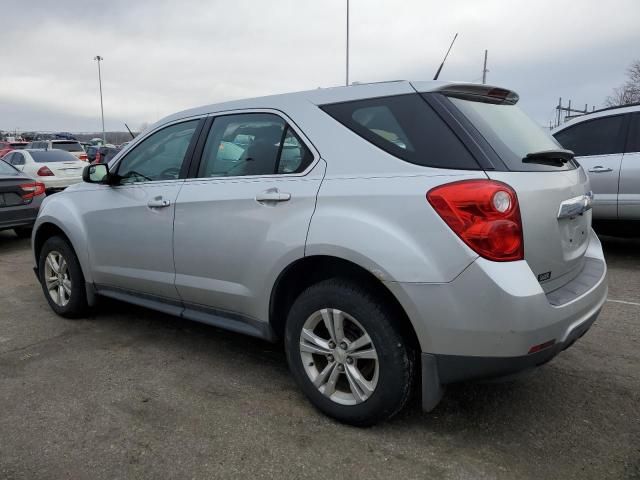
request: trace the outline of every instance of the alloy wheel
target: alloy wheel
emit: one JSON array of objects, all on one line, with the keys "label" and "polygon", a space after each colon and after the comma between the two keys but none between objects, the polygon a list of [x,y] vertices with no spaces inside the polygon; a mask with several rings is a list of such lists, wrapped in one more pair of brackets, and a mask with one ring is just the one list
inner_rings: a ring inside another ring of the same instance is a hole
[{"label": "alloy wheel", "polygon": [[366,401],[374,392],[377,385],[379,372],[379,360],[374,344],[363,326],[352,316],[338,309],[326,308],[315,312],[305,321],[300,335],[299,348],[305,371],[313,384],[322,394],[338,404],[353,405]]}]

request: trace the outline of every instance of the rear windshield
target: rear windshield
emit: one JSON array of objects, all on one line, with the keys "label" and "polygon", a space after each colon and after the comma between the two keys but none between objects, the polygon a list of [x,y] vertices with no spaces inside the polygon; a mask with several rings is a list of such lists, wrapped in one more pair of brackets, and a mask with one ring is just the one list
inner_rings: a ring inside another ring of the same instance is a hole
[{"label": "rear windshield", "polygon": [[0,175],[15,176],[19,174],[18,170],[8,164],[2,160],[0,160]]},{"label": "rear windshield", "polygon": [[408,162],[419,165],[439,168],[476,170],[480,167],[465,146],[420,95],[416,94],[399,95],[325,105],[321,107],[328,114],[364,139],[392,155]]},{"label": "rear windshield", "polygon": [[46,151],[31,151],[29,152],[35,162],[40,163],[60,162],[64,162],[77,161],[77,158],[71,154],[65,151],[61,150],[50,150]]},{"label": "rear windshield", "polygon": [[536,123],[516,105],[506,104],[494,104],[448,97],[450,101],[464,114],[491,146],[510,171],[538,171],[571,170],[577,167],[576,162],[568,162],[560,166],[535,163],[525,163],[521,161],[530,153],[562,148],[553,137]]},{"label": "rear windshield", "polygon": [[27,144],[25,143],[10,143],[11,147],[16,150],[21,150],[25,148]]},{"label": "rear windshield", "polygon": [[52,148],[54,149],[63,150],[69,152],[80,152],[84,151],[81,144],[78,142],[52,142]]}]

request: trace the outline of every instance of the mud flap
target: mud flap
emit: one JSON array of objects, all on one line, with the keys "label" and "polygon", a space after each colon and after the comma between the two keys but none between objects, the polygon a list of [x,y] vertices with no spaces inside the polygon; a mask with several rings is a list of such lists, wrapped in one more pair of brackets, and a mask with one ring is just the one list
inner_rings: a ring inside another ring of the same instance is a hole
[{"label": "mud flap", "polygon": [[439,403],[444,393],[444,386],[441,385],[437,366],[436,356],[422,352],[421,356],[422,406],[423,411],[428,412],[432,411]]}]

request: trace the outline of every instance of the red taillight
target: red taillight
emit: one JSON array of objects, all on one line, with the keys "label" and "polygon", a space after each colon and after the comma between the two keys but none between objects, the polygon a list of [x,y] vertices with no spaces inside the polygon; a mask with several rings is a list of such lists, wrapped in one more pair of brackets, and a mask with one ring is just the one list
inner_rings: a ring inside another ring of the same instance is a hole
[{"label": "red taillight", "polygon": [[501,182],[490,180],[465,180],[447,184],[434,188],[427,193],[428,201],[447,224],[467,245],[484,258],[495,261],[508,261],[523,260],[524,250],[521,219],[516,193],[512,188]]},{"label": "red taillight", "polygon": [[46,166],[44,166],[39,169],[38,168],[37,175],[40,176],[54,176],[53,172]]},{"label": "red taillight", "polygon": [[82,160],[87,161],[88,159],[88,157],[86,153],[79,155],[79,159]]},{"label": "red taillight", "polygon": [[23,200],[28,200],[41,195],[45,194],[45,185],[40,182],[32,182],[34,183],[21,184],[20,187],[24,192],[22,196]]}]

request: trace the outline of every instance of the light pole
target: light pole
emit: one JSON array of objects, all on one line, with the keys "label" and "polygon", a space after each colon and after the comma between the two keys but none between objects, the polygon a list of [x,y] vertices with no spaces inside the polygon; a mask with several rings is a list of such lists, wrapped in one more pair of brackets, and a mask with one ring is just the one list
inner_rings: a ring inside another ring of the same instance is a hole
[{"label": "light pole", "polygon": [[346,86],[350,85],[349,84],[349,0],[347,0],[346,5],[347,10],[346,11]]},{"label": "light pole", "polygon": [[101,114],[102,124],[102,128],[103,144],[106,144],[106,138],[104,122],[104,118],[103,101],[102,95],[101,72],[100,63],[103,59],[104,58],[98,55],[94,57],[94,60],[98,62],[99,84],[100,96]]}]

